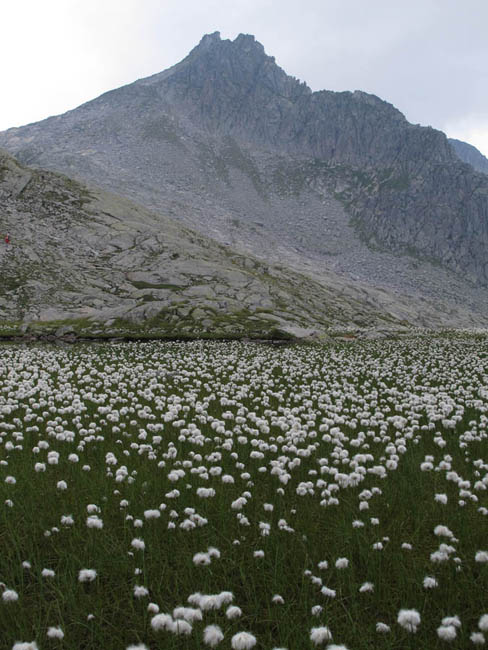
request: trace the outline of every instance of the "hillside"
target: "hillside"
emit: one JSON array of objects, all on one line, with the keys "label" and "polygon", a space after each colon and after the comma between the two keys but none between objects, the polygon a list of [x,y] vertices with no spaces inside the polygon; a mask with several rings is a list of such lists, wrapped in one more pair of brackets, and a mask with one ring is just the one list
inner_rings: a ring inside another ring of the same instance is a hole
[{"label": "hillside", "polygon": [[189,229],[172,219],[148,210],[116,195],[89,187],[60,174],[22,166],[0,149],[0,232],[10,232],[11,244],[0,243],[0,336],[27,330],[33,332],[60,331],[99,336],[240,336],[271,337],[299,333],[299,327],[324,332],[330,327],[398,327],[406,324],[427,325],[480,325],[483,316],[439,301],[426,302],[357,284],[351,285],[336,273],[291,270],[282,264],[266,264],[252,256],[244,255]]}]

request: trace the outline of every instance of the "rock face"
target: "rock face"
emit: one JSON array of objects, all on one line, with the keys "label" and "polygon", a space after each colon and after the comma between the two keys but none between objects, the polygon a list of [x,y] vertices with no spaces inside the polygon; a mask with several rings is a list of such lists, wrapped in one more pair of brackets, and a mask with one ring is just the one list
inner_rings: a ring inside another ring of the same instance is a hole
[{"label": "rock face", "polygon": [[488,174],[488,159],[475,147],[465,142],[455,139],[450,138],[449,142],[456,154],[462,161],[471,165],[476,170]]},{"label": "rock face", "polygon": [[[287,75],[251,36],[239,35],[234,41],[222,40],[217,33],[205,36],[197,47],[181,62],[167,70],[105,94],[61,116],[0,133],[0,144],[27,164],[57,170],[118,193],[240,251],[244,260],[250,256],[283,265],[332,288],[347,287],[358,296],[364,290],[378,313],[381,293],[401,320],[421,322],[416,305],[426,305],[424,311],[437,314],[439,323],[481,321],[486,315],[488,276],[488,178],[460,160],[443,133],[410,124],[396,108],[376,97],[362,92],[313,92],[303,83]],[[399,295],[408,295],[408,308],[398,308]]]},{"label": "rock face", "polygon": [[152,212],[116,195],[89,187],[58,173],[26,168],[0,149],[0,232],[11,234],[11,244],[0,241],[0,336],[13,333],[29,334],[43,332],[52,338],[72,340],[78,335],[141,336],[241,336],[322,339],[328,327],[358,326],[371,327],[387,323],[394,327],[407,323],[421,325],[481,325],[485,316],[438,302],[428,302],[378,290],[358,283],[351,285],[341,276],[330,272],[298,272],[280,264],[267,263],[234,250],[185,227],[173,219]]}]

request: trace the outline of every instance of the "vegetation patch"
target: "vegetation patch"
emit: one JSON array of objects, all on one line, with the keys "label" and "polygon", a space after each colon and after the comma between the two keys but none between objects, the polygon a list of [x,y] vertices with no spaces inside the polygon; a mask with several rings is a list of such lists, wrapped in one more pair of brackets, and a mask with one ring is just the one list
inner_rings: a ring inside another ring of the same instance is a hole
[{"label": "vegetation patch", "polygon": [[483,643],[488,629],[488,612],[484,595],[488,587],[488,531],[487,336],[447,333],[442,337],[415,336],[404,341],[305,347],[276,347],[230,342],[80,344],[70,347],[4,345],[0,357],[0,538],[2,542],[0,620],[3,648],[41,647],[190,650],[207,647],[308,649],[327,646],[363,650],[403,649],[464,648]]}]

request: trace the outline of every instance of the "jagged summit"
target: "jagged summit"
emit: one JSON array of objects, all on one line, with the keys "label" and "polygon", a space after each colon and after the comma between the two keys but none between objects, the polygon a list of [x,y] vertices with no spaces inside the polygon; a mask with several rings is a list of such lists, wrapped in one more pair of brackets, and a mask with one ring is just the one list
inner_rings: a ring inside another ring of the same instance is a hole
[{"label": "jagged summit", "polygon": [[[200,42],[195,49],[199,48],[203,48],[210,47],[214,43],[222,41],[220,31],[216,31],[209,34],[205,34],[202,38]],[[196,50],[191,50],[194,51]]]},{"label": "jagged summit", "polygon": [[[230,39],[222,39],[220,31],[216,31],[212,33],[204,35],[197,46],[191,51],[189,56],[205,51],[215,46],[232,47],[240,48],[244,52],[249,52],[253,51],[266,56],[265,53],[264,47],[261,43],[257,41],[254,35],[240,33],[233,41]],[[273,59],[275,57],[268,57]]]}]

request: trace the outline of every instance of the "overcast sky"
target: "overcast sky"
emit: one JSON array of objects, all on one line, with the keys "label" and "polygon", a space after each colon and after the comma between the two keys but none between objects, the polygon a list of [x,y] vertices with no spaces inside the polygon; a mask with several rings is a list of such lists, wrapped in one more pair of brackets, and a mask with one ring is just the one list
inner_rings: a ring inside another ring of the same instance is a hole
[{"label": "overcast sky", "polygon": [[313,89],[348,90],[358,89],[373,93],[390,102],[403,112],[409,121],[441,129],[449,135],[470,142],[488,156],[488,0],[23,0],[3,0],[0,9],[1,30],[0,43],[1,71],[0,130],[32,122],[70,109],[108,90],[160,71],[181,60],[199,41],[203,34],[220,30],[222,38],[235,38],[240,32],[253,34],[286,72],[308,83]]}]

